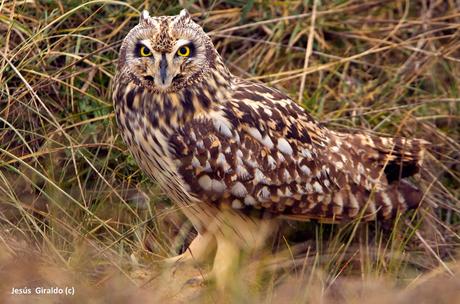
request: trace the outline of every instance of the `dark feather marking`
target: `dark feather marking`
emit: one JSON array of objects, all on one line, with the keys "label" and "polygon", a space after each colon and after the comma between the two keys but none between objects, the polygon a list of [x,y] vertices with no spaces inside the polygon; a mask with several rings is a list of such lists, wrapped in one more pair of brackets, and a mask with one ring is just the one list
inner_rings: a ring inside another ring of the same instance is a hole
[{"label": "dark feather marking", "polygon": [[136,88],[134,88],[127,93],[126,98],[126,103],[127,107],[131,110],[133,110],[133,105],[134,99],[136,96],[137,92]]},{"label": "dark feather marking", "polygon": [[193,113],[195,110],[193,103],[193,96],[192,92],[188,89],[184,89],[183,93],[183,97],[181,100],[182,105],[184,108],[185,112],[189,113]]},{"label": "dark feather marking", "polygon": [[202,105],[204,107],[202,108],[208,109],[210,107],[211,103],[210,99],[206,96],[201,88],[200,89],[197,95],[198,99]]},{"label": "dark feather marking", "polygon": [[158,118],[155,113],[156,112],[150,111],[148,115],[149,119],[150,122],[152,127],[156,129],[157,128],[159,127],[159,122]]},{"label": "dark feather marking", "polygon": [[403,178],[411,176],[417,173],[418,171],[418,167],[416,163],[414,162],[391,162],[389,163],[388,163],[384,170],[384,172],[387,178],[388,182],[388,183],[392,183]]},{"label": "dark feather marking", "polygon": [[165,154],[165,152],[162,146],[158,140],[155,136],[152,135],[154,134],[150,134],[151,137],[155,144],[158,145],[159,148],[160,146],[161,152],[164,156]]},{"label": "dark feather marking", "polygon": [[257,94],[253,92],[245,91],[242,90],[238,91],[232,96],[236,99],[241,99],[239,100],[247,99],[255,101],[264,101],[265,99],[264,97]]},{"label": "dark feather marking", "polygon": [[224,114],[225,112],[226,117],[235,129],[238,125],[238,119],[230,107],[227,107],[223,109]]}]

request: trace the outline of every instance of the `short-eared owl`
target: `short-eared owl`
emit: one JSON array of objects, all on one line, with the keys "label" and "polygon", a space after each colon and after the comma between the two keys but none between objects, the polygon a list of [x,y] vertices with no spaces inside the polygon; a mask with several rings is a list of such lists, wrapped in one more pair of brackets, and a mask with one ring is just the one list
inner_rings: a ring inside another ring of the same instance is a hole
[{"label": "short-eared owl", "polygon": [[[280,218],[334,222],[355,219],[367,220],[392,218],[397,212],[419,206],[423,194],[404,179],[418,171],[427,142],[400,138],[386,138],[362,134],[346,134],[330,130],[319,123],[288,96],[263,84],[244,80],[231,74],[203,29],[191,19],[187,11],[183,10],[178,16],[150,17],[146,10],[142,13],[139,24],[132,29],[122,43],[113,95],[118,123],[125,142],[143,170],[160,185],[166,194],[179,205],[200,234],[190,248],[195,258],[217,244],[214,270],[216,274],[228,270],[228,256],[245,246],[254,247],[262,244]],[[191,257],[186,253],[181,258]]]}]

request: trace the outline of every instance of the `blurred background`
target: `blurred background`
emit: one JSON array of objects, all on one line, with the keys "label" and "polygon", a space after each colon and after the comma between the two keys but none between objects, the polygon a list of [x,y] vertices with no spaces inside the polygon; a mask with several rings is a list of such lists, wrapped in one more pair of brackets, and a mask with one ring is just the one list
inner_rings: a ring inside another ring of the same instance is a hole
[{"label": "blurred background", "polygon": [[[365,299],[368,303],[406,303],[410,301],[452,303],[460,298],[460,265],[457,261],[460,229],[460,2],[453,0],[395,0],[355,1],[351,0],[245,1],[56,1],[10,0],[0,2],[0,276],[0,297],[8,302],[22,303],[33,298],[45,303],[85,301],[123,303],[129,300],[182,302],[301,303],[321,301],[325,303],[356,303]],[[338,226],[288,222],[274,239],[272,248],[257,256],[242,257],[238,280],[225,296],[217,295],[212,285],[194,286],[186,281],[208,268],[179,266],[167,270],[160,260],[183,251],[195,234],[193,228],[154,183],[141,172],[121,140],[115,123],[111,98],[111,85],[121,40],[138,21],[140,12],[146,8],[152,16],[176,14],[185,7],[209,34],[228,67],[235,75],[269,84],[282,90],[330,128],[350,132],[362,131],[382,135],[424,138],[432,143],[424,169],[415,181],[427,192],[423,208],[385,225],[379,223],[342,225]],[[25,286],[76,286],[76,296],[9,296],[12,287],[20,288]]]}]

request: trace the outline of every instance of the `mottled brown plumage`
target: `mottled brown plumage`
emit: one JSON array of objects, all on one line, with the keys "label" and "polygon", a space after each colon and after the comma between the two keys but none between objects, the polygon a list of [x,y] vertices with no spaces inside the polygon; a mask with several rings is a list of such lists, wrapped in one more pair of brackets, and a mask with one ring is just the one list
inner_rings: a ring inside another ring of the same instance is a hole
[{"label": "mottled brown plumage", "polygon": [[[258,210],[273,217],[281,216],[300,220],[315,219],[330,222],[361,217],[365,220],[392,218],[397,212],[418,206],[422,197],[421,192],[403,179],[415,173],[420,165],[426,141],[400,138],[385,138],[361,134],[346,134],[332,131],[323,126],[285,94],[261,84],[240,79],[229,72],[209,38],[197,24],[193,22],[185,10],[179,16],[150,18],[147,13],[143,13],[140,24],[130,31],[121,48],[118,69],[114,82],[114,98],[117,120],[124,139],[140,165],[184,211],[201,234],[210,230],[211,223],[225,209],[248,221],[252,210]],[[152,55],[144,58],[137,51],[144,46],[151,50]],[[190,55],[183,57],[178,55],[184,46],[190,49]]]}]

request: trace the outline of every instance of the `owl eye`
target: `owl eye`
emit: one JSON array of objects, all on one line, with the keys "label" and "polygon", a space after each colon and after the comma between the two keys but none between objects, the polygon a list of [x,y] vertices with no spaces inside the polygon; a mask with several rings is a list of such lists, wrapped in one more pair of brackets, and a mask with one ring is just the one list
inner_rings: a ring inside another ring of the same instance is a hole
[{"label": "owl eye", "polygon": [[141,57],[148,57],[152,56],[152,52],[145,46],[141,46],[140,49],[139,53]]},{"label": "owl eye", "polygon": [[180,47],[177,51],[177,55],[184,57],[186,57],[190,56],[191,50],[189,46],[184,46]]}]

